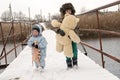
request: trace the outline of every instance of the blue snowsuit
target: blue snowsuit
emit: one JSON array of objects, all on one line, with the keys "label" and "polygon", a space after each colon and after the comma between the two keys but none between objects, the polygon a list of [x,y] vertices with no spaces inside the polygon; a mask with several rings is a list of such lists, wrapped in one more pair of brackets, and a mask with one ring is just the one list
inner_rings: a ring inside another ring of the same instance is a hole
[{"label": "blue snowsuit", "polygon": [[[40,29],[42,29],[40,25],[33,25],[33,27],[39,27],[40,31],[39,35],[37,36],[33,36],[28,40],[27,44],[31,47],[32,47],[32,45],[36,40],[38,43],[38,49],[40,49],[40,65],[43,69],[45,66],[45,62],[46,54],[47,42],[45,38],[46,37],[43,37],[41,33],[42,33],[42,30]],[[37,67],[38,67],[37,63],[36,66]]]}]

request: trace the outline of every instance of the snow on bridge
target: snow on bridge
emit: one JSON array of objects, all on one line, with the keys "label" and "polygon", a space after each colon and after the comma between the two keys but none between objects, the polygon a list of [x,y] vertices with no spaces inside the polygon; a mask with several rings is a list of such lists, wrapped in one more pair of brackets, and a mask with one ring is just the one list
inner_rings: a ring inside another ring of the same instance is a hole
[{"label": "snow on bridge", "polygon": [[31,52],[31,48],[27,46],[24,49],[14,61],[5,69],[3,73],[0,74],[0,80],[120,80],[119,78],[118,78],[114,75],[105,69],[104,69],[97,64],[92,60],[83,54],[79,51],[79,57],[78,62],[79,60],[79,69],[75,70],[74,69],[68,70],[66,70],[66,66],[65,57],[63,54],[64,53],[57,53],[55,49],[55,34],[54,32],[50,30],[47,30],[43,32],[43,34],[46,38],[48,42],[47,50],[46,65],[44,72],[40,73],[41,72],[34,72],[32,67]]}]

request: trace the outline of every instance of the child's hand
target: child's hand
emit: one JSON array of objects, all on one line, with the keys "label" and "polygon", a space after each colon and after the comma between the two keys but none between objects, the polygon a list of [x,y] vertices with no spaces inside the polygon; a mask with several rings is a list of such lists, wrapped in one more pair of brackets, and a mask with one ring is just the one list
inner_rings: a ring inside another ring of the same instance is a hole
[{"label": "child's hand", "polygon": [[38,45],[34,43],[33,42],[32,47],[34,47],[38,49]]},{"label": "child's hand", "polygon": [[35,45],[31,46],[38,49],[38,45]]}]

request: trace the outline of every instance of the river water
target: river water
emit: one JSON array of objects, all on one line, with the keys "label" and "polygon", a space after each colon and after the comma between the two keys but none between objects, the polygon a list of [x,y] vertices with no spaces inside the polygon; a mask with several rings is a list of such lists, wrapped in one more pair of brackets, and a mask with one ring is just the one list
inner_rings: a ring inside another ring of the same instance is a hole
[{"label": "river water", "polygon": [[[103,38],[102,41],[103,47],[103,51],[108,53],[120,59],[120,38]],[[104,57],[105,63],[105,69],[109,70],[109,71],[115,75],[120,78],[120,63],[118,63],[110,59],[111,58]],[[97,52],[87,47],[85,47],[87,51],[88,55],[88,57],[89,57],[101,66],[101,55]],[[86,42],[95,47],[99,49],[99,44],[98,39],[82,39],[82,41]],[[13,53],[9,55],[8,56],[8,63],[12,62],[15,58],[14,51],[13,52]],[[12,43],[8,43],[10,44],[7,44],[7,48],[5,49],[9,50],[13,48],[13,44]],[[17,49],[17,54],[19,54],[22,49],[21,46],[18,48]],[[78,45],[78,47],[83,53],[84,51],[81,46],[82,45]],[[0,44],[0,52],[1,52],[3,47],[1,43]],[[4,69],[2,69],[1,68],[0,73],[3,72]],[[4,63],[4,59],[0,62]]]}]

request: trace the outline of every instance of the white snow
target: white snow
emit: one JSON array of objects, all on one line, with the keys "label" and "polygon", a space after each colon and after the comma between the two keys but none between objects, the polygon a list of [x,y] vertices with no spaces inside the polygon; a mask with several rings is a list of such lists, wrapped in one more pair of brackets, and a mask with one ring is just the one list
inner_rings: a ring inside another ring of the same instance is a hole
[{"label": "white snow", "polygon": [[77,69],[66,70],[66,65],[65,56],[61,53],[56,52],[55,47],[56,42],[55,39],[55,34],[54,32],[50,30],[47,30],[43,32],[43,34],[46,38],[48,42],[47,50],[46,65],[44,72],[41,73],[37,71],[34,71],[32,66],[31,55],[31,48],[27,46],[24,49],[14,61],[6,68],[2,74],[0,74],[0,80],[120,80],[118,77],[117,79],[117,77],[101,67],[92,60],[83,54],[79,51],[79,60],[78,58],[79,64],[79,69],[75,70]]}]

